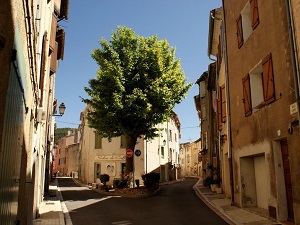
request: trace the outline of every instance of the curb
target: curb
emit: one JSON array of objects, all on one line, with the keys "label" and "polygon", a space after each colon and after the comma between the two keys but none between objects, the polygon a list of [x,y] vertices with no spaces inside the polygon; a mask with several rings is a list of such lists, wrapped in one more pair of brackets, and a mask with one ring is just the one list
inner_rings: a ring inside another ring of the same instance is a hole
[{"label": "curb", "polygon": [[197,186],[200,184],[200,178],[197,183],[193,186],[193,188],[198,197],[211,209],[218,215],[228,223],[231,225],[244,225],[236,222],[231,219],[224,211],[221,207],[217,206],[210,201],[208,199],[206,196],[204,196]]}]

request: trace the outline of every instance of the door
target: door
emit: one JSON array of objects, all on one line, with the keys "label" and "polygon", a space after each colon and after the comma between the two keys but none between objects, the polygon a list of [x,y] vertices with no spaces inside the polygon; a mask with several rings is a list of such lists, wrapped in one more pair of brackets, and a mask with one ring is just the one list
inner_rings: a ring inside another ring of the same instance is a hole
[{"label": "door", "polygon": [[257,207],[265,209],[268,209],[268,199],[269,195],[268,188],[267,180],[268,182],[267,175],[267,168],[265,160],[265,156],[264,155],[262,156],[258,156],[253,158],[254,160],[255,179],[256,191],[257,203]]},{"label": "door", "polygon": [[94,177],[95,175],[94,179],[96,183],[100,183],[99,177],[101,173],[101,164],[99,163],[95,163],[94,166]]},{"label": "door", "polygon": [[287,141],[281,141],[281,149],[283,165],[285,182],[286,195],[288,211],[288,219],[294,220],[293,199],[292,189],[291,178],[290,165],[289,161],[288,146]]}]

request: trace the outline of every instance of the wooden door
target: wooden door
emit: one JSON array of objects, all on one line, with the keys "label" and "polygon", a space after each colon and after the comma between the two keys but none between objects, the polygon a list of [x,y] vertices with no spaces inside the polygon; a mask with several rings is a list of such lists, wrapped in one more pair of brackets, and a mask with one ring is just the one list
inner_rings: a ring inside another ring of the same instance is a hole
[{"label": "wooden door", "polygon": [[285,183],[286,193],[288,212],[288,219],[294,220],[293,201],[292,187],[291,180],[291,176],[290,167],[288,150],[288,146],[287,141],[281,141],[281,148],[283,164],[284,173]]}]

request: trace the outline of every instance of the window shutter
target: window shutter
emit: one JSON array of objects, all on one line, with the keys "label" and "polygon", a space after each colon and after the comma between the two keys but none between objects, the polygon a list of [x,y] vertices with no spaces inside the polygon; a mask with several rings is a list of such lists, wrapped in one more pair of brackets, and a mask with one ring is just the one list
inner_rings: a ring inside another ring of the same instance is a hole
[{"label": "window shutter", "polygon": [[221,94],[219,91],[217,102],[217,107],[218,123],[218,129],[221,130],[222,130],[222,122],[221,109],[222,111],[221,106]]},{"label": "window shutter", "polygon": [[43,37],[42,51],[41,58],[41,63],[40,78],[39,82],[40,96],[39,95],[40,99],[39,106],[41,107],[43,104],[43,99],[44,85],[44,81],[46,66],[47,54],[46,50],[47,42],[47,33],[45,33]]},{"label": "window shutter", "polygon": [[120,146],[122,148],[126,148],[126,139],[125,135],[121,135],[121,136],[120,140],[121,138],[120,143],[121,141]]},{"label": "window shutter", "polygon": [[57,56],[58,44],[59,43],[55,42],[55,47],[51,54],[50,69],[50,74],[52,74],[56,72],[57,66]]},{"label": "window shutter", "polygon": [[244,104],[245,116],[248,116],[252,114],[252,106],[251,99],[250,82],[250,77],[248,73],[242,80],[243,84],[243,94],[244,98],[243,100]]},{"label": "window shutter", "polygon": [[250,4],[252,16],[252,28],[253,30],[257,27],[259,23],[259,19],[258,6],[257,0],[250,0]]},{"label": "window shutter", "polygon": [[102,137],[97,133],[95,133],[95,149],[102,149]]},{"label": "window shutter", "polygon": [[60,27],[57,31],[56,40],[58,44],[57,59],[58,60],[63,60],[64,54],[65,38],[65,33],[63,29],[61,28]]},{"label": "window shutter", "polygon": [[56,37],[57,23],[57,19],[55,15],[53,13],[52,16],[52,21],[51,28],[50,41],[49,46],[51,51],[54,51],[55,47]]},{"label": "window shutter", "polygon": [[226,121],[226,96],[225,89],[225,85],[222,85],[220,88],[221,97],[222,103],[221,101],[222,107],[221,107],[222,109],[222,113],[221,111],[222,118],[222,122],[225,123]]},{"label": "window shutter", "polygon": [[204,104],[202,105],[201,106],[201,119],[204,120],[206,119],[206,105]]},{"label": "window shutter", "polygon": [[243,34],[242,21],[242,17],[240,14],[237,20],[236,19],[237,32],[238,48],[241,48],[243,44]]},{"label": "window shutter", "polygon": [[221,37],[219,34],[218,52],[217,55],[217,68],[219,71],[220,68],[222,55],[221,57]]},{"label": "window shutter", "polygon": [[273,102],[275,99],[275,94],[274,81],[273,70],[272,61],[272,57],[270,53],[263,61],[262,64],[263,69],[263,73],[262,77],[263,83],[264,101],[267,103]]}]

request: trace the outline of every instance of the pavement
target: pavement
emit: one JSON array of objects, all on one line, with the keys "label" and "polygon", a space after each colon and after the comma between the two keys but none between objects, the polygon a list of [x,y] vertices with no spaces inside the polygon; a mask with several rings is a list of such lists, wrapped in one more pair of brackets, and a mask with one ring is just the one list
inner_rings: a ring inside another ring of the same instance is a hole
[{"label": "pavement", "polygon": [[[201,177],[193,188],[200,199],[201,199],[214,211],[227,222],[231,225],[279,225],[290,224],[278,222],[271,218],[266,215],[266,211],[258,208],[241,208],[231,205],[231,199],[226,197],[225,194],[219,194],[206,187],[202,185]],[[67,210],[63,201],[58,185],[57,178],[50,183],[49,192],[47,196],[45,196],[39,208],[39,217],[33,221],[33,225],[72,225],[72,223]],[[182,179],[176,181],[168,182],[161,183],[160,185],[166,185],[182,181]],[[78,179],[72,179],[77,183],[78,183]]]}]

